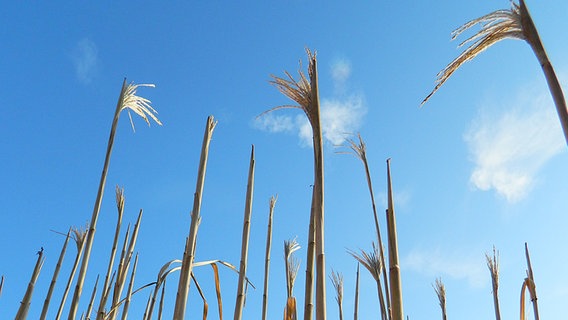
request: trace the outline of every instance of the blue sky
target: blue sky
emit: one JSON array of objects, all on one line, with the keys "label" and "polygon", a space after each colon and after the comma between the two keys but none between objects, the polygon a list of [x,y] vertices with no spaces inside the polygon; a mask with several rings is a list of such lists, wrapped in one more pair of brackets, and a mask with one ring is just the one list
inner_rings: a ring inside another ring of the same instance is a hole
[{"label": "blue sky", "polygon": [[[313,160],[303,114],[298,110],[282,110],[256,120],[256,116],[271,107],[291,103],[268,83],[271,74],[283,76],[285,70],[296,76],[300,60],[306,66],[305,46],[317,51],[325,144],[326,236],[327,272],[333,269],[345,275],[345,316],[352,315],[356,262],[345,250],[370,249],[374,236],[372,213],[363,167],[355,157],[336,153],[348,133],[360,132],[366,143],[380,214],[386,203],[386,158],[392,158],[405,312],[412,319],[432,319],[440,316],[432,283],[440,276],[446,285],[449,317],[464,319],[491,318],[493,314],[490,279],[483,255],[495,246],[500,251],[502,316],[518,316],[520,288],[525,275],[524,242],[529,244],[543,319],[561,314],[568,294],[566,217],[568,178],[566,145],[539,64],[526,43],[514,40],[502,41],[459,69],[423,108],[418,105],[433,87],[436,74],[460,52],[450,40],[450,31],[471,19],[510,5],[507,1],[480,2],[446,1],[409,3],[267,2],[232,4],[213,1],[198,3],[8,3],[0,13],[0,77],[3,124],[0,129],[2,151],[0,234],[0,274],[6,276],[0,304],[1,314],[15,314],[22,299],[40,246],[45,248],[46,260],[35,291],[29,317],[37,318],[64,238],[51,230],[66,232],[70,226],[83,226],[91,216],[113,113],[123,77],[136,83],[154,83],[157,88],[141,88],[138,94],[151,100],[164,125],[148,127],[138,118],[134,134],[125,114],[120,120],[81,310],[85,309],[96,275],[104,272],[116,221],[114,185],[125,187],[126,200],[125,222],[134,223],[139,209],[145,209],[137,249],[140,254],[136,286],[153,281],[164,262],[181,257],[188,229],[200,149],[206,117],[213,114],[219,122],[213,136],[204,194],[196,260],[220,259],[238,265],[250,146],[256,145],[256,177],[249,258],[249,277],[258,289],[249,291],[243,318],[260,318],[268,199],[278,193],[274,218],[269,317],[280,318],[286,300],[282,241],[296,237],[302,248],[295,253],[302,262],[294,293],[302,301]],[[554,0],[543,3],[529,1],[528,5],[551,61],[564,84],[568,70],[566,40],[568,2]],[[379,310],[373,279],[363,270],[361,278],[360,318],[373,318]],[[221,274],[225,317],[233,313],[237,275],[224,269]],[[211,269],[194,270],[210,302],[210,319],[217,318]],[[140,318],[149,290],[136,295],[131,317]],[[189,296],[190,316],[201,314],[201,302],[193,286]],[[167,312],[172,312],[177,280],[174,274],[168,284]],[[338,319],[332,288],[328,282],[328,317]],[[62,278],[69,272],[75,251],[71,247],[63,265]],[[59,299],[64,285],[61,279],[53,299]]]}]

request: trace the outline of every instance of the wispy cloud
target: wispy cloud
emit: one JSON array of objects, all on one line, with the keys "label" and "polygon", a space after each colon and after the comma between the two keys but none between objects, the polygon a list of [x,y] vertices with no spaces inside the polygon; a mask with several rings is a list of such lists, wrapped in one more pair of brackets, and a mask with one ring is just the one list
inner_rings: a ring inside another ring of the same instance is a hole
[{"label": "wispy cloud", "polygon": [[86,83],[90,83],[96,72],[98,65],[99,61],[98,56],[98,50],[96,44],[88,38],[84,38],[78,42],[73,50],[72,54],[72,58],[75,69],[76,75],[81,82]]},{"label": "wispy cloud", "polygon": [[[358,131],[363,121],[364,116],[367,111],[362,94],[352,94],[347,96],[327,98],[322,98],[320,107],[322,131],[324,140],[329,143],[335,145],[341,145],[349,135]],[[278,111],[278,113],[271,112],[260,117],[254,121],[254,126],[258,129],[274,133],[286,132],[287,133],[296,133],[300,140],[301,146],[310,146],[312,143],[312,132],[308,121],[304,115],[300,115],[292,116],[279,113],[284,111]],[[332,66],[332,77],[336,86],[342,81],[341,87],[348,80],[351,71],[350,64],[346,61],[342,60]]]},{"label": "wispy cloud", "polygon": [[[475,119],[465,137],[475,167],[470,177],[471,183],[480,190],[494,190],[508,201],[514,203],[524,198],[534,185],[538,172],[547,161],[562,151],[564,147],[563,136],[553,104],[547,93],[532,94],[526,91],[518,97],[515,102],[516,106],[497,116],[491,116],[486,112]],[[495,106],[490,109],[501,109]]]},{"label": "wispy cloud", "polygon": [[337,59],[332,63],[331,70],[331,74],[335,89],[337,92],[342,93],[345,89],[345,84],[349,79],[351,75],[352,70],[350,61],[343,59]]},{"label": "wispy cloud", "polygon": [[448,277],[459,280],[466,280],[472,287],[483,287],[487,281],[487,271],[485,261],[482,256],[465,255],[461,250],[459,253],[450,253],[438,249],[420,250],[414,249],[400,261],[402,267],[425,275],[431,277],[437,277],[441,276],[444,278]]}]

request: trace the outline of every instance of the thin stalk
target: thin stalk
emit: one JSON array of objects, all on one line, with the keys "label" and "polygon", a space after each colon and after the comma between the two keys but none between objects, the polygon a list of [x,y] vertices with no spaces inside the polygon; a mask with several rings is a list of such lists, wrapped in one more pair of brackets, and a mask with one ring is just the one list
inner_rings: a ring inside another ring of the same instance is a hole
[{"label": "thin stalk", "polygon": [[359,283],[360,267],[360,263],[357,264],[356,279],[355,295],[354,302],[354,320],[358,320],[358,316],[359,300]]},{"label": "thin stalk", "polygon": [[348,250],[349,254],[352,256],[369,271],[376,283],[381,313],[381,320],[388,320],[387,309],[385,305],[385,300],[383,296],[383,292],[381,282],[381,273],[384,266],[381,261],[379,257],[378,249],[373,241],[372,246],[373,250],[368,253],[360,249],[360,255],[353,251]]},{"label": "thin stalk", "polygon": [[500,311],[499,300],[498,296],[499,280],[499,254],[493,246],[493,255],[492,257],[486,254],[486,259],[488,268],[490,272],[492,281],[492,290],[494,305],[495,314],[496,320],[501,320]]},{"label": "thin stalk", "polygon": [[191,214],[191,220],[189,236],[183,258],[175,304],[174,315],[174,319],[185,319],[186,304],[189,291],[189,287],[191,279],[191,275],[195,253],[195,248],[198,229],[201,219],[200,210],[208,157],[209,147],[213,131],[217,123],[211,115],[207,119],[205,131],[202,146],[200,161],[198,171],[198,175],[194,197],[193,208]]},{"label": "thin stalk", "polygon": [[525,251],[527,263],[527,286],[530,296],[533,307],[534,314],[535,320],[539,320],[539,315],[537,299],[536,288],[533,272],[531,264],[529,252],[528,245],[529,244],[525,243]]},{"label": "thin stalk", "polygon": [[242,312],[244,307],[246,278],[248,251],[248,247],[250,231],[250,221],[251,219],[254,187],[255,159],[254,148],[254,144],[251,149],[250,163],[249,167],[247,187],[245,206],[242,238],[241,255],[238,284],[236,301],[234,315],[234,320],[240,320],[242,317]]},{"label": "thin stalk", "polygon": [[61,250],[59,258],[48,290],[44,303],[40,317],[40,320],[46,320],[47,313],[53,292],[60,270],[66,251],[67,245],[70,238],[71,230],[70,228],[66,236],[65,241]]},{"label": "thin stalk", "polygon": [[270,259],[271,250],[272,234],[272,229],[273,215],[275,204],[277,200],[277,196],[272,196],[269,201],[269,213],[267,231],[266,247],[265,256],[264,281],[263,297],[262,312],[262,320],[266,320],[267,318],[268,292],[269,277]]},{"label": "thin stalk", "polygon": [[73,265],[60,303],[57,314],[55,318],[57,320],[59,320],[62,314],[70,288],[81,259],[84,248],[86,235],[86,233],[89,231],[77,229],[72,229],[72,236],[76,244],[77,251]]},{"label": "thin stalk", "polygon": [[128,311],[129,308],[132,295],[133,287],[138,261],[138,254],[136,254],[136,255],[133,267],[131,274],[129,285],[127,291],[126,300],[124,304],[122,316],[122,320],[126,320],[127,319]]},{"label": "thin stalk", "polygon": [[107,146],[103,168],[92,215],[85,245],[84,256],[81,265],[69,313],[68,320],[75,320],[84,283],[90,259],[93,242],[105,188],[107,175],[108,170],[113,147],[116,130],[121,111],[125,109],[133,111],[142,117],[149,124],[146,115],[150,116],[155,122],[161,125],[160,121],[153,114],[157,112],[149,105],[150,101],[146,99],[136,96],[136,89],[140,86],[154,86],[152,85],[127,85],[126,79],[124,79],[114,115]]},{"label": "thin stalk", "polygon": [[90,301],[88,305],[88,307],[85,313],[85,319],[91,319],[91,313],[96,295],[99,278],[99,275],[97,275],[97,276],[94,287],[92,293]]},{"label": "thin stalk", "polygon": [[392,320],[403,320],[404,318],[402,292],[401,277],[399,263],[395,212],[394,211],[394,204],[390,166],[390,159],[387,159],[388,199],[388,209],[386,210],[387,220],[389,264],[389,272],[392,315]]},{"label": "thin stalk", "polygon": [[108,292],[110,292],[111,283],[109,281],[111,276],[117,249],[124,209],[124,204],[125,200],[124,195],[124,189],[116,186],[115,192],[118,215],[113,243],[110,254],[109,261],[106,274],[101,296],[97,313],[97,319],[101,319],[105,314],[104,309],[107,303],[108,297],[109,297]]},{"label": "thin stalk", "polygon": [[[134,227],[133,232],[128,245],[128,249],[126,255],[123,260],[122,257],[117,272],[117,277],[114,290],[113,296],[113,300],[112,307],[116,306],[119,302],[122,292],[126,282],[127,275],[134,252],[134,248],[137,241],[137,237],[139,232],[143,210],[141,209],[138,216],[137,221]],[[115,311],[111,311],[109,319],[115,320],[118,314],[117,310]]]},{"label": "thin stalk", "polygon": [[[358,134],[358,143],[352,140],[348,140],[349,146],[355,156],[361,160],[364,166],[367,183],[370,195],[376,232],[379,248],[381,262],[384,267],[386,263],[384,251],[384,247],[380,230],[378,217],[375,200],[371,176],[366,153],[366,145],[360,134]],[[391,310],[388,276],[385,269],[383,267],[382,272],[387,310]]]},{"label": "thin stalk", "polygon": [[36,254],[38,255],[34,269],[30,280],[24,296],[20,304],[20,307],[16,315],[15,320],[26,320],[27,316],[31,302],[32,297],[36,282],[39,275],[45,259],[43,257],[43,248]]}]

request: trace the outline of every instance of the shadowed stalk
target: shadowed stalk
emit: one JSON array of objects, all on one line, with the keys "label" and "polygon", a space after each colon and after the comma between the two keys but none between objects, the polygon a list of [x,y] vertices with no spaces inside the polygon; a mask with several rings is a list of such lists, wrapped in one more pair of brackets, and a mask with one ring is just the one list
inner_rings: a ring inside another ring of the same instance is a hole
[{"label": "shadowed stalk", "polygon": [[358,316],[359,300],[359,283],[360,267],[360,263],[357,264],[356,279],[355,295],[354,302],[354,320],[358,320]]},{"label": "shadowed stalk", "polygon": [[446,306],[446,290],[441,278],[437,278],[434,285],[433,286],[438,299],[442,314],[442,319],[445,320],[447,319]]},{"label": "shadowed stalk", "polygon": [[293,294],[293,289],[300,265],[298,261],[293,254],[296,251],[300,249],[300,246],[295,239],[284,241],[284,255],[286,282],[287,296],[287,300],[284,313],[284,320],[293,320],[297,319],[297,311],[296,300]]},{"label": "shadowed stalk", "polygon": [[385,307],[385,300],[383,296],[383,292],[381,282],[381,273],[384,267],[379,257],[378,249],[373,241],[372,246],[373,250],[368,253],[360,249],[360,254],[350,250],[347,251],[351,255],[361,264],[367,269],[376,282],[379,301],[380,305],[381,315],[382,320],[388,320],[386,305]]},{"label": "shadowed stalk", "polygon": [[277,196],[272,196],[269,201],[269,213],[267,231],[266,248],[265,257],[264,280],[263,298],[262,309],[262,320],[266,320],[267,318],[268,291],[269,276],[270,258],[271,251],[272,233],[273,212],[274,210],[275,204],[277,200]]},{"label": "shadowed stalk", "polygon": [[31,302],[32,297],[36,282],[39,275],[45,259],[43,257],[43,248],[36,254],[38,255],[34,269],[32,275],[25,293],[17,313],[14,320],[26,320],[27,316]]},{"label": "shadowed stalk", "polygon": [[72,283],[76,272],[80,262],[84,248],[87,231],[88,233],[87,229],[83,230],[76,228],[72,228],[71,236],[75,242],[77,249],[77,251],[73,265],[60,303],[57,314],[55,318],[57,320],[61,317],[66,300]]},{"label": "shadowed stalk", "polygon": [[132,272],[131,273],[129,285],[127,291],[126,299],[124,304],[122,316],[121,320],[125,320],[127,319],[128,311],[129,308],[132,295],[133,287],[138,261],[138,254],[136,254],[135,259],[133,266]]},{"label": "shadowed stalk", "polygon": [[0,296],[1,296],[4,283],[4,276],[2,275],[0,279]]},{"label": "shadowed stalk", "polygon": [[316,54],[306,49],[309,61],[308,70],[309,80],[301,70],[299,70],[299,80],[295,80],[287,71],[286,78],[272,76],[273,80],[269,82],[281,92],[299,105],[286,105],[273,108],[261,114],[260,117],[266,113],[285,108],[294,108],[301,109],[307,117],[312,128],[314,159],[314,183],[308,235],[308,246],[306,264],[306,281],[304,319],[313,319],[313,278],[314,268],[313,263],[315,258],[316,280],[316,320],[322,320],[326,319],[326,298],[325,294],[326,280],[324,246],[324,181],[323,142],[320,118],[320,108],[318,86],[318,78]]},{"label": "shadowed stalk", "polygon": [[486,253],[486,257],[487,265],[491,275],[492,283],[492,291],[494,303],[495,314],[496,320],[501,320],[500,311],[499,300],[498,296],[499,280],[499,252],[493,246],[493,255],[491,256]]},{"label": "shadowed stalk", "polygon": [[106,305],[109,295],[111,284],[109,281],[111,276],[115,258],[116,254],[119,237],[123,215],[125,198],[124,197],[124,189],[116,186],[115,191],[117,211],[118,211],[118,215],[113,243],[109,259],[109,263],[107,268],[107,272],[105,276],[105,280],[104,284],[102,288],[102,293],[100,298],[99,305],[97,313],[97,319],[101,319],[105,314],[104,309]]},{"label": "shadowed stalk", "polygon": [[93,290],[91,296],[87,309],[85,313],[85,319],[91,319],[91,314],[94,302],[96,295],[99,278],[99,275],[97,275],[97,276]]},{"label": "shadowed stalk", "polygon": [[80,298],[85,280],[89,262],[95,233],[104,192],[109,165],[117,126],[121,111],[127,109],[133,128],[134,128],[130,112],[131,110],[143,118],[149,124],[148,116],[159,125],[162,124],[154,114],[157,113],[150,105],[150,101],[136,95],[137,88],[145,86],[154,87],[154,85],[148,84],[142,84],[138,85],[126,83],[126,79],[124,79],[112,122],[103,168],[92,215],[87,235],[83,257],[69,313],[68,320],[75,320]]},{"label": "shadowed stalk", "polygon": [[215,127],[217,123],[211,115],[207,119],[203,140],[199,165],[195,192],[194,197],[193,208],[191,212],[191,220],[189,234],[183,256],[175,304],[174,315],[174,319],[185,319],[185,314],[188,294],[195,253],[195,248],[198,229],[201,219],[200,211],[207,164],[210,142]]},{"label": "shadowed stalk", "polygon": [[245,294],[245,288],[246,284],[245,282],[247,267],[248,251],[248,247],[250,231],[250,221],[252,212],[252,208],[254,189],[255,159],[254,144],[251,148],[250,162],[248,176],[248,177],[244,215],[242,239],[241,255],[237,293],[234,315],[235,320],[241,320],[244,306]]},{"label": "shadowed stalk", "polygon": [[339,320],[343,320],[343,310],[342,306],[343,296],[343,276],[341,273],[335,272],[332,270],[330,277],[331,281],[336,293],[336,301],[338,305],[339,311]]},{"label": "shadowed stalk", "polygon": [[525,242],[525,252],[527,263],[527,278],[525,281],[526,284],[530,295],[531,301],[533,305],[533,308],[535,320],[539,320],[539,315],[537,299],[536,288],[532,267],[530,259],[529,251],[527,242],[526,244]]},{"label": "shadowed stalk", "polygon": [[464,51],[441,71],[437,75],[436,85],[432,92],[422,101],[423,105],[464,62],[474,59],[479,54],[496,43],[507,38],[525,40],[530,46],[536,56],[545,76],[550,91],[556,107],[566,142],[568,143],[568,111],[561,86],[549,59],[524,1],[520,0],[520,5],[511,1],[511,9],[507,10],[498,10],[471,21],[452,32],[452,39],[454,39],[462,33],[475,25],[481,25],[481,29],[474,35],[462,42],[459,46],[470,44]]},{"label": "shadowed stalk", "polygon": [[[386,263],[384,252],[384,248],[381,235],[376,207],[374,194],[370,172],[366,154],[366,145],[360,134],[358,134],[358,143],[351,139],[348,139],[348,146],[356,157],[361,160],[364,166],[368,188],[370,193],[376,232],[378,241],[380,257],[383,267]],[[389,292],[389,285],[388,276],[384,268],[382,271],[387,310],[391,310],[391,305]]]},{"label": "shadowed stalk", "polygon": [[[59,258],[48,290],[44,303],[40,317],[40,320],[46,320],[47,313],[53,292],[60,270],[66,251],[67,246],[70,238],[71,229],[70,228],[66,236],[65,241],[61,250]],[[1,287],[0,290],[1,292]]]},{"label": "shadowed stalk", "polygon": [[386,210],[387,220],[388,245],[389,263],[389,277],[391,300],[391,319],[396,320],[404,320],[402,289],[400,270],[398,253],[398,249],[396,225],[396,218],[394,210],[394,204],[390,166],[390,159],[387,160],[388,209]]}]

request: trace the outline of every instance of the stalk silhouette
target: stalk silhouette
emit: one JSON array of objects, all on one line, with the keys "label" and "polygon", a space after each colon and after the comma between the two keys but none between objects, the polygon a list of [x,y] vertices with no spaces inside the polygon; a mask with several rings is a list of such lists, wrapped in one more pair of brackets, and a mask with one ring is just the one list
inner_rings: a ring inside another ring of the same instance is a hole
[{"label": "stalk silhouette", "polygon": [[270,261],[271,250],[272,234],[272,230],[273,214],[275,205],[277,200],[277,196],[272,196],[269,201],[269,213],[267,231],[267,235],[265,257],[264,282],[263,294],[262,313],[262,320],[266,320],[267,318],[268,292],[269,277]]}]

